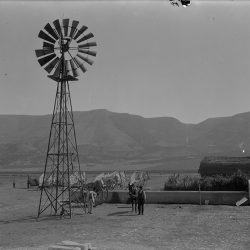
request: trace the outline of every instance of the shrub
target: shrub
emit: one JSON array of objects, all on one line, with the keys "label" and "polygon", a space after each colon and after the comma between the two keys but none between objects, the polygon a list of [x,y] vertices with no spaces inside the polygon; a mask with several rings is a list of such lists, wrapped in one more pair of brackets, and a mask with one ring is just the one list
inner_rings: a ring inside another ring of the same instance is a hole
[{"label": "shrub", "polygon": [[164,190],[198,190],[199,184],[199,177],[185,176],[178,174],[172,174],[174,175],[170,175],[165,183],[164,188]]},{"label": "shrub", "polygon": [[238,188],[235,190],[247,190],[248,188],[248,179],[247,177],[242,171],[238,170],[237,172],[230,177],[229,185],[232,187]]},{"label": "shrub", "polygon": [[202,178],[198,176],[185,176],[178,174],[176,174],[170,175],[164,185],[164,190],[189,190],[198,191],[199,189],[199,184],[200,186],[200,190],[205,191],[247,191],[248,187],[248,180],[246,175],[244,174],[239,170],[237,172],[229,176],[223,176],[219,175],[213,176],[207,176]]}]

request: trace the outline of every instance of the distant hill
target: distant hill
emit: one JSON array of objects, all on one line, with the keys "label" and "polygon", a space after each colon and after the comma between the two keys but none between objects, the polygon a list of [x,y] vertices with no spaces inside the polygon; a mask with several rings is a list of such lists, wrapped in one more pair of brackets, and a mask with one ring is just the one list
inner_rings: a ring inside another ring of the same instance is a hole
[{"label": "distant hill", "polygon": [[[185,124],[176,119],[171,117],[145,118],[140,116],[123,113],[116,113],[101,109],[81,112],[74,112],[75,124],[80,157],[81,162],[83,167],[89,169],[153,169],[166,170],[171,169],[175,170],[182,169],[198,169],[200,160],[206,155],[245,156],[250,152],[250,112],[235,115],[230,117],[210,118],[198,124]],[[15,169],[42,169],[44,164],[48,140],[51,119],[51,115],[38,116],[18,115],[0,115],[0,169],[6,170]]]}]

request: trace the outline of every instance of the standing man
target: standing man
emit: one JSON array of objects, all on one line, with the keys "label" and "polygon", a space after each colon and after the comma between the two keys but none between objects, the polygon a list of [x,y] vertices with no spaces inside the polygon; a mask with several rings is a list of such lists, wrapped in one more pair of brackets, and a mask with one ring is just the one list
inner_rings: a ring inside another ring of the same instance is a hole
[{"label": "standing man", "polygon": [[142,214],[143,216],[144,210],[144,206],[146,199],[146,194],[144,190],[143,191],[143,186],[141,186],[139,187],[138,196],[138,213],[139,211],[138,215]]},{"label": "standing man", "polygon": [[93,205],[94,205],[96,197],[97,197],[97,193],[94,191],[88,191],[87,195],[88,197],[87,196],[88,202],[88,213],[91,214],[92,214]]},{"label": "standing man", "polygon": [[137,212],[137,189],[135,185],[136,184],[131,184],[129,192],[130,199],[132,206],[132,213],[133,211]]}]

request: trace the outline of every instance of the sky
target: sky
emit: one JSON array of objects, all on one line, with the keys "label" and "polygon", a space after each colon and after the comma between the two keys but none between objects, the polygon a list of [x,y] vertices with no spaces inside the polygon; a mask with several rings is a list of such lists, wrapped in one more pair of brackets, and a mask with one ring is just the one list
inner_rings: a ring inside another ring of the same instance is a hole
[{"label": "sky", "polygon": [[83,111],[95,109],[107,109],[114,112],[135,114],[145,117],[174,117],[185,123],[197,123],[211,117],[230,116],[239,113],[250,111],[250,3],[246,1],[193,1],[191,6],[187,8],[178,8],[173,6],[167,1],[133,1],[78,1],[74,2],[70,1],[44,1],[28,2],[20,1],[0,2],[0,114],[21,114],[40,115],[52,113],[56,87],[56,83],[47,77],[47,72],[39,65],[34,50],[42,48],[42,41],[38,36],[39,31],[48,23],[52,23],[55,19],[68,18],[79,21],[81,25],[86,25],[95,36],[93,40],[97,42],[97,55],[92,66],[88,67],[88,71],[80,76],[78,82],[70,83],[73,111]]}]

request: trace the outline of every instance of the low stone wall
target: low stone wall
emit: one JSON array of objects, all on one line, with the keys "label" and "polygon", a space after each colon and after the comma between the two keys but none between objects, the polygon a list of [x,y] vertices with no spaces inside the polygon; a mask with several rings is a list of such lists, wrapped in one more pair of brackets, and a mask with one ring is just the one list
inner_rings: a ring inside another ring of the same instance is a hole
[{"label": "low stone wall", "polygon": [[[200,191],[202,192],[196,191],[146,191],[147,198],[146,203],[151,204],[199,204],[222,205],[235,205],[237,201],[238,201],[245,197],[249,198],[248,192],[238,191]],[[108,197],[106,201],[108,203],[129,203],[129,198],[128,191],[110,191]],[[249,200],[244,204],[250,204]]]}]

